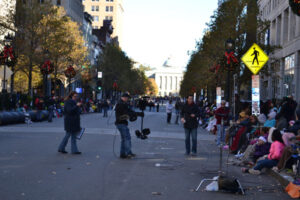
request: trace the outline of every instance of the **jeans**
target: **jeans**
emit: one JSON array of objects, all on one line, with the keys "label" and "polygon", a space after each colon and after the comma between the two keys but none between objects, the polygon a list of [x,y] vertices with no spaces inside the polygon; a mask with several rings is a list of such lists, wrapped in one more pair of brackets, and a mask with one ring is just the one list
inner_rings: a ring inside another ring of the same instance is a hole
[{"label": "jeans", "polygon": [[107,111],[108,113],[108,108],[103,108],[104,112],[104,113],[103,117],[107,117],[108,116]]},{"label": "jeans", "polygon": [[268,169],[272,168],[278,164],[278,160],[274,160],[264,159],[266,160],[261,160],[257,162],[256,167],[255,165],[254,170],[262,170],[264,168],[270,168]]},{"label": "jeans", "polygon": [[220,142],[225,143],[225,132],[226,126],[223,126],[219,124],[218,126],[217,124],[217,145],[219,145],[222,143]]},{"label": "jeans", "polygon": [[186,150],[186,154],[189,154],[191,149],[190,144],[190,138],[192,138],[192,153],[197,153],[197,128],[191,129],[189,129],[185,128],[185,142]]},{"label": "jeans", "polygon": [[131,147],[131,137],[128,126],[124,124],[119,124],[117,125],[116,125],[118,130],[119,130],[121,136],[121,140],[120,155],[123,156],[128,156],[126,155],[132,154]]},{"label": "jeans", "polygon": [[65,151],[65,148],[67,144],[70,137],[71,137],[71,152],[73,153],[78,152],[78,150],[76,142],[76,134],[74,133],[66,132],[66,134],[61,143],[58,150],[61,151]]}]

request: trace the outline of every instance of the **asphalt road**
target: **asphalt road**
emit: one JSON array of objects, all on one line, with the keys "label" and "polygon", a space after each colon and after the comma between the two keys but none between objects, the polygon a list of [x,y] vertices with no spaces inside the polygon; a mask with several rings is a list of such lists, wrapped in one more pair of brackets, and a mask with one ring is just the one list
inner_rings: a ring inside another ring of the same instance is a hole
[{"label": "asphalt road", "polygon": [[[113,116],[109,121],[100,114],[90,114],[82,116],[82,126],[87,128],[86,133],[78,144],[79,150],[84,153],[80,155],[62,154],[57,153],[58,146],[64,135],[63,126],[63,119],[54,119],[53,123],[44,122],[32,124],[28,126],[24,124],[0,127],[0,200],[110,200],[133,200],[168,199],[176,200],[211,199],[265,199],[280,200],[289,199],[278,182],[268,175],[255,176],[241,173],[238,167],[230,166],[226,167],[226,159],[224,159],[223,169],[231,176],[238,178],[246,190],[246,196],[217,192],[205,192],[203,186],[199,192],[194,191],[202,178],[211,178],[217,175],[219,160],[219,152],[214,143],[214,137],[203,130],[199,128],[198,149],[198,157],[184,157],[184,137],[182,125],[166,124],[166,113],[146,112],[145,127],[151,129],[153,133],[148,140],[142,141],[133,136],[133,151],[137,154],[137,158],[130,160],[122,160],[118,158],[120,138],[113,124]],[[140,126],[140,121],[130,124],[131,133]],[[69,144],[66,150],[70,151]]]}]

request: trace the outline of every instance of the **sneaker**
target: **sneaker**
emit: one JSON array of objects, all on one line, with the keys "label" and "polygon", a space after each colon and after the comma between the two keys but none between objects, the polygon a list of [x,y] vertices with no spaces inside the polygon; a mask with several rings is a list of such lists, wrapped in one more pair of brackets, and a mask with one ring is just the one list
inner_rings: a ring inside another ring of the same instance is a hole
[{"label": "sneaker", "polygon": [[191,156],[196,157],[197,155],[198,154],[193,152],[191,155]]},{"label": "sneaker", "polygon": [[131,153],[129,154],[128,155],[128,156],[135,157],[136,157],[136,154],[132,153]]},{"label": "sneaker", "polygon": [[249,169],[249,173],[255,175],[260,175],[261,173],[261,171],[252,169]]}]

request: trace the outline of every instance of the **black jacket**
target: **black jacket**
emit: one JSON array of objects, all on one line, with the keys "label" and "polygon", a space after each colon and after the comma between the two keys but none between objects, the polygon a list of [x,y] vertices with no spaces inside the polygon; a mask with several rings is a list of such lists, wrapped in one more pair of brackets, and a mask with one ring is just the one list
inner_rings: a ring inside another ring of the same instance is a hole
[{"label": "black jacket", "polygon": [[120,100],[117,104],[115,110],[116,119],[115,123],[116,125],[121,124],[129,125],[128,124],[129,117],[136,114],[130,107],[129,103],[123,102],[125,101]]},{"label": "black jacket", "polygon": [[[200,116],[200,110],[199,110],[197,105],[193,103],[193,104],[190,105],[186,103],[187,104],[183,105],[181,113],[181,118],[184,118],[186,122],[184,124],[184,128],[193,129],[198,127],[198,119]],[[192,117],[189,115],[194,114],[195,116],[196,117]]]},{"label": "black jacket", "polygon": [[64,119],[64,127],[66,132],[68,132],[75,133],[80,131],[81,130],[80,121],[80,115],[81,111],[79,107],[77,106],[75,101],[71,99],[65,102],[64,111],[65,114]]}]

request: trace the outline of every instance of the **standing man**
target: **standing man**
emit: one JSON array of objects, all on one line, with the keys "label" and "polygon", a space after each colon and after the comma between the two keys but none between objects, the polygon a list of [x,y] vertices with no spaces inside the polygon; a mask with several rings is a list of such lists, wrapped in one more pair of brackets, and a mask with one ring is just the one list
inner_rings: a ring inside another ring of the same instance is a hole
[{"label": "standing man", "polygon": [[136,156],[136,155],[132,153],[131,146],[131,137],[128,126],[128,121],[130,118],[130,121],[135,121],[137,116],[143,117],[145,113],[141,112],[135,112],[130,108],[129,101],[130,97],[128,93],[124,93],[121,97],[121,99],[117,104],[115,108],[116,119],[115,124],[120,133],[121,137],[120,158],[123,159],[129,159]]},{"label": "standing man", "polygon": [[109,105],[106,99],[105,99],[102,105],[103,110],[104,112],[103,116],[104,118],[108,117],[108,114],[107,114],[109,107]]},{"label": "standing man", "polygon": [[169,101],[166,105],[167,120],[167,122],[169,125],[171,120],[172,114],[172,112],[174,107],[172,103],[172,100],[169,100]]},{"label": "standing man", "polygon": [[200,116],[200,112],[197,106],[194,102],[193,99],[193,95],[189,95],[187,99],[187,103],[183,105],[181,112],[181,120],[184,125],[185,133],[185,137],[186,155],[189,155],[191,151],[191,148],[190,141],[192,137],[192,156],[196,156],[197,154],[197,133],[198,123],[198,119]]},{"label": "standing man", "polygon": [[68,153],[65,149],[66,146],[70,137],[71,137],[71,148],[72,154],[82,154],[78,150],[76,142],[76,135],[80,130],[81,132],[80,119],[80,115],[81,111],[80,107],[82,104],[78,102],[77,104],[78,95],[76,91],[71,91],[64,105],[64,115],[65,113],[64,122],[64,126],[66,133],[66,134],[61,143],[59,147],[58,152],[65,154]]},{"label": "standing man", "polygon": [[215,116],[217,120],[216,124],[217,126],[217,144],[218,146],[225,142],[225,130],[229,125],[229,113],[230,111],[228,107],[225,107],[226,103],[227,102],[223,101],[221,103],[221,107],[216,110],[215,112]]}]

